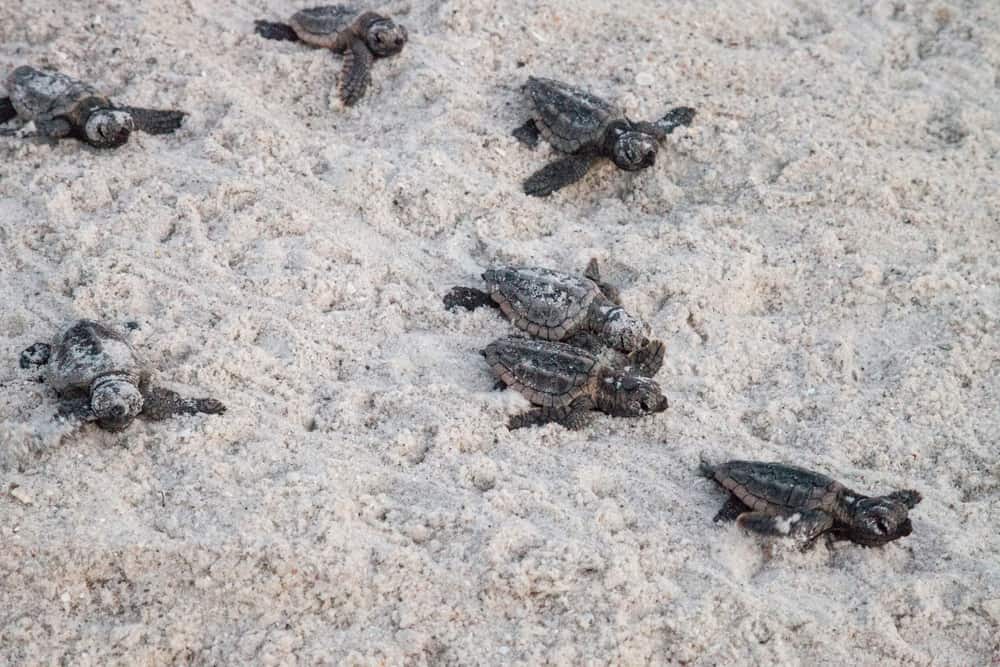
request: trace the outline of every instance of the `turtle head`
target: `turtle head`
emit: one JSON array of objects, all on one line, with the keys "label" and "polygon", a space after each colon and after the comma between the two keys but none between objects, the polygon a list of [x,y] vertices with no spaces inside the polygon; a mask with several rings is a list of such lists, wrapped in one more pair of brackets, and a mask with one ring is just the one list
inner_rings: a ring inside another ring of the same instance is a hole
[{"label": "turtle head", "polygon": [[658,383],[649,378],[630,375],[611,375],[604,379],[602,389],[603,401],[602,410],[613,416],[626,417],[637,417],[664,411],[668,406],[668,400],[662,394]]},{"label": "turtle head", "polygon": [[98,108],[91,112],[84,123],[84,132],[87,142],[97,148],[115,148],[127,142],[135,124],[130,114],[124,111],[108,108]]},{"label": "turtle head", "polygon": [[901,491],[882,497],[864,498],[855,503],[852,513],[852,525],[849,536],[852,541],[867,546],[878,546],[911,534],[913,525],[908,517],[908,510],[922,499],[917,491]]},{"label": "turtle head", "polygon": [[122,375],[111,375],[101,377],[95,380],[91,388],[91,408],[101,428],[111,431],[119,431],[128,427],[135,418],[142,411],[144,400],[139,389],[129,376]]},{"label": "turtle head", "polygon": [[611,157],[618,168],[628,171],[637,171],[654,165],[658,148],[658,143],[655,136],[631,125],[619,130],[611,147]]},{"label": "turtle head", "polygon": [[365,33],[365,41],[367,46],[376,56],[383,57],[394,55],[401,51],[408,39],[408,33],[405,27],[387,18],[382,19],[371,22]]}]

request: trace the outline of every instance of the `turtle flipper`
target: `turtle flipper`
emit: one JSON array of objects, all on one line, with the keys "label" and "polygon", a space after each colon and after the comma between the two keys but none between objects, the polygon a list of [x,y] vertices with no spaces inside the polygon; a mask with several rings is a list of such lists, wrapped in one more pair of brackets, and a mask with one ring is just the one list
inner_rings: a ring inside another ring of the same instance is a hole
[{"label": "turtle flipper", "polygon": [[596,160],[593,156],[571,155],[550,163],[537,171],[524,181],[523,190],[527,195],[540,197],[547,196],[556,191],[581,179],[589,170]]},{"label": "turtle flipper", "polygon": [[589,421],[590,413],[593,406],[590,400],[586,398],[580,398],[568,406],[561,408],[550,408],[544,407],[534,408],[525,412],[511,417],[508,423],[508,429],[513,430],[530,426],[539,426],[551,423],[557,423],[570,430],[577,430],[584,427]]},{"label": "turtle flipper", "polygon": [[342,101],[347,107],[356,103],[363,95],[367,88],[370,78],[370,71],[374,56],[361,39],[354,39],[345,53],[344,63],[339,88],[339,94]]},{"label": "turtle flipper", "polygon": [[660,119],[653,123],[657,130],[664,135],[670,134],[676,128],[682,126],[689,126],[696,115],[694,108],[681,106],[673,109]]},{"label": "turtle flipper", "polygon": [[[74,127],[68,120],[62,117],[58,117],[45,120],[35,120],[36,135],[54,139],[59,139],[67,137],[74,133]],[[81,127],[77,130],[82,140],[86,141],[86,137]]]},{"label": "turtle flipper", "polygon": [[584,276],[594,282],[608,300],[617,305],[621,305],[620,294],[618,288],[602,281],[598,261],[596,257],[592,257],[589,261],[584,273]]},{"label": "turtle flipper", "polygon": [[255,33],[266,39],[286,41],[301,41],[292,26],[284,23],[261,20],[255,20],[254,25]]},{"label": "turtle flipper", "polygon": [[749,512],[749,508],[744,503],[734,496],[730,494],[722,508],[717,513],[713,518],[713,523],[735,521],[741,515]]},{"label": "turtle flipper", "polygon": [[72,419],[79,420],[83,422],[92,422],[98,419],[91,407],[89,398],[75,398],[61,401],[57,411],[57,416],[64,419]]},{"label": "turtle flipper", "polygon": [[0,98],[0,124],[6,123],[16,117],[17,113],[9,97]]},{"label": "turtle flipper", "polygon": [[446,309],[451,310],[456,307],[460,307],[467,310],[473,310],[477,308],[486,306],[495,308],[499,308],[499,304],[495,303],[489,293],[475,288],[468,287],[456,286],[451,289],[445,296],[443,300]]},{"label": "turtle flipper", "polygon": [[634,351],[628,355],[629,363],[635,374],[651,378],[657,374],[662,366],[665,354],[665,346],[663,342],[656,340],[650,340],[642,347]]},{"label": "turtle flipper", "polygon": [[226,408],[222,403],[215,399],[210,398],[198,399],[183,398],[177,392],[159,387],[153,387],[143,392],[144,401],[141,416],[148,420],[157,421],[163,420],[178,414],[195,414],[199,413],[218,414],[225,412]]},{"label": "turtle flipper", "polygon": [[922,501],[922,494],[915,490],[903,490],[888,494],[888,497],[899,501],[906,505],[908,508],[912,509]]},{"label": "turtle flipper", "polygon": [[169,134],[179,129],[187,113],[179,110],[161,110],[124,106],[117,109],[131,114],[135,129],[154,135]]},{"label": "turtle flipper", "polygon": [[20,354],[19,363],[20,368],[26,369],[32,366],[40,366],[48,363],[51,355],[51,344],[38,342],[23,350]]},{"label": "turtle flipper", "polygon": [[541,135],[539,130],[534,120],[530,119],[522,125],[512,131],[512,135],[521,143],[533,149],[538,145]]},{"label": "turtle flipper", "polygon": [[792,514],[787,516],[772,516],[762,512],[745,512],[737,517],[737,525],[741,528],[763,535],[785,537],[791,537],[805,541],[811,541],[823,533],[831,529],[834,523],[833,518],[827,513],[820,510],[811,510]]}]

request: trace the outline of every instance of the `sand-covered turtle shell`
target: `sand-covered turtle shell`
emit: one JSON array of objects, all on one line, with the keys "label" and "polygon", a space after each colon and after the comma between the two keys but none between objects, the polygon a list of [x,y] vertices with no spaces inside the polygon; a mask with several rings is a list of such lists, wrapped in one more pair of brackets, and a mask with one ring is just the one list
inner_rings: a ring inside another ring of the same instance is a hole
[{"label": "sand-covered turtle shell", "polygon": [[344,5],[326,5],[301,10],[295,13],[288,22],[303,41],[311,41],[306,36],[313,36],[321,38],[334,36],[349,26],[358,13],[355,8]]},{"label": "sand-covered turtle shell", "polygon": [[82,122],[81,113],[93,108],[111,106],[110,101],[91,86],[59,72],[38,70],[29,66],[20,66],[9,75],[7,85],[8,94],[15,110],[23,120],[46,120],[62,116],[66,116],[78,123]]},{"label": "sand-covered turtle shell", "polygon": [[143,382],[148,375],[144,364],[131,344],[120,334],[95,321],[81,320],[55,340],[48,369],[51,386],[61,395],[88,392],[94,379],[107,374],[126,373]]},{"label": "sand-covered turtle shell", "polygon": [[573,153],[582,147],[600,142],[608,125],[621,115],[613,106],[604,100],[572,86],[552,79],[530,77],[525,88],[533,106],[535,122],[543,138],[562,152]]},{"label": "sand-covered turtle shell", "polygon": [[597,358],[586,351],[564,343],[515,337],[505,337],[491,343],[484,351],[486,360],[496,377],[509,387],[518,391],[534,404],[549,407],[560,407],[568,405],[581,396],[593,394],[593,383],[596,379]]},{"label": "sand-covered turtle shell", "polygon": [[549,340],[562,340],[585,326],[591,304],[600,294],[600,289],[594,282],[588,279],[549,269],[532,267],[499,267],[484,272],[483,277],[492,298],[514,325],[532,335]]},{"label": "sand-covered turtle shell", "polygon": [[837,502],[838,496],[844,488],[839,482],[818,473],[798,467],[776,463],[731,461],[708,467],[712,477],[752,510],[776,516],[817,509],[831,512]]}]

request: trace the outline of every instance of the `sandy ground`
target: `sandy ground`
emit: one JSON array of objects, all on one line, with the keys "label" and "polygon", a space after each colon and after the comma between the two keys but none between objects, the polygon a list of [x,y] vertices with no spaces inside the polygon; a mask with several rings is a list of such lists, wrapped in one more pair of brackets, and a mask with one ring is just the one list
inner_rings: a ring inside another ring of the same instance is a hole
[{"label": "sandy ground", "polygon": [[[388,5],[412,35],[403,55],[377,63],[367,98],[345,110],[334,95],[342,61],[329,53],[252,36],[253,18],[281,18],[302,5],[285,0],[218,2],[16,0],[0,3],[0,67],[51,65],[98,85],[123,103],[187,109],[192,115],[171,137],[138,136],[117,152],[99,153],[79,145],[0,140],[0,470],[0,664],[740,664],[985,665],[1000,662],[1000,246],[1000,5],[994,2],[735,2],[536,3],[476,0]],[[508,433],[503,422],[526,403],[512,392],[497,392],[477,350],[513,328],[492,312],[448,314],[439,299],[452,284],[471,284],[492,263],[580,268],[597,255],[627,302],[669,346],[660,380],[672,404],[667,412],[642,421],[600,417],[579,433],[552,426]],[[924,492],[911,537],[874,550],[841,543],[804,552],[710,523],[724,496],[695,473],[700,451],[714,458],[784,460],[826,472],[865,493],[912,486]],[[141,324],[131,337],[169,388],[224,399],[228,414],[138,424],[120,435],[56,423],[54,395],[15,362],[19,351],[80,317]],[[670,136],[655,168],[630,176],[604,164],[579,184],[543,201],[523,196],[519,182],[553,153],[545,145],[532,154],[508,135],[526,116],[520,86],[529,74],[561,78],[620,101],[634,118],[652,118],[681,103],[699,108],[695,124]]]}]

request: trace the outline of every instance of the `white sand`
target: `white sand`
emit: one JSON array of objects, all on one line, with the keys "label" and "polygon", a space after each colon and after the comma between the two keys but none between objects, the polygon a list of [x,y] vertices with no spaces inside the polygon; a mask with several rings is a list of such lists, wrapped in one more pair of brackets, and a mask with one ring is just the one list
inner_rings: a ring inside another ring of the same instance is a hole
[{"label": "white sand", "polygon": [[[184,129],[170,137],[138,136],[115,153],[0,139],[0,544],[0,664],[496,664],[500,663],[985,665],[1000,660],[1000,158],[1000,6],[995,2],[762,2],[614,3],[404,2],[390,6],[413,38],[401,56],[376,63],[373,85],[362,103],[346,111],[334,97],[341,60],[325,52],[253,37],[253,18],[280,18],[302,4],[287,2],[34,2],[0,2],[0,67],[51,65],[94,83],[124,103],[190,110]],[[627,302],[669,346],[661,381],[672,402],[668,412],[642,421],[598,417],[586,431],[504,429],[505,417],[526,404],[512,392],[497,392],[477,350],[512,327],[492,312],[447,314],[439,301],[450,285],[473,284],[490,264],[512,262],[579,269],[599,256]],[[710,456],[789,461],[827,472],[865,493],[910,486],[923,492],[912,536],[876,550],[843,543],[802,553],[710,523],[725,496],[695,474],[700,451]],[[55,397],[16,363],[18,351],[80,317],[142,324],[132,338],[170,388],[223,398],[230,412],[135,426],[121,435],[54,423]],[[680,103],[699,108],[695,124],[670,136],[654,169],[630,176],[603,164],[581,183],[543,201],[523,196],[519,182],[553,154],[546,145],[531,153],[508,135],[526,116],[519,87],[529,73],[566,79],[623,102],[634,118],[653,118]]]}]

